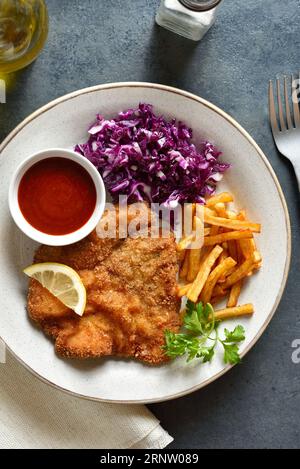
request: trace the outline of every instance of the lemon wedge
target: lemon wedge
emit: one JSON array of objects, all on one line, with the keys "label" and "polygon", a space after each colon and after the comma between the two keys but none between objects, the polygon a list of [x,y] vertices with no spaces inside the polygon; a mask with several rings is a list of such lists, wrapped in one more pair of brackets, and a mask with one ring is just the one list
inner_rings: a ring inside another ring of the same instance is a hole
[{"label": "lemon wedge", "polygon": [[80,277],[75,270],[66,265],[57,263],[50,263],[42,263],[34,264],[24,269],[23,272],[28,276],[37,280],[65,305],[81,317],[84,312],[86,304],[86,290]]}]

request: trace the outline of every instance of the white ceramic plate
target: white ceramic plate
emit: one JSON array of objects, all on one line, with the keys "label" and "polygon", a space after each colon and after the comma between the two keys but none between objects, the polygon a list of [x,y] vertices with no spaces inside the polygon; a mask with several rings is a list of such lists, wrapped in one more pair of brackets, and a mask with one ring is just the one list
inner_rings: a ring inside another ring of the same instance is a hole
[{"label": "white ceramic plate", "polygon": [[[252,347],[266,328],[274,313],[281,297],[288,275],[291,239],[289,217],[283,194],[274,172],[263,153],[247,133],[231,118],[218,108],[196,96],[180,90],[164,86],[144,83],[119,83],[88,88],[65,96],[48,104],[30,116],[9,135],[0,147],[0,257],[1,263],[0,274],[1,296],[0,335],[14,355],[31,371],[46,382],[67,391],[86,398],[104,401],[127,403],[155,402],[179,397],[205,386],[226,372],[230,367],[223,365],[221,349],[211,364],[199,365],[191,364],[187,366],[184,359],[159,367],[148,367],[136,361],[110,358],[83,362],[64,360],[55,355],[53,343],[29,321],[25,310],[27,281],[20,269],[31,263],[36,245],[19,232],[9,214],[7,198],[9,181],[17,165],[29,155],[49,147],[71,147],[78,142],[85,141],[87,137],[86,129],[98,112],[112,118],[118,111],[137,105],[140,101],[154,104],[156,112],[182,120],[194,129],[194,140],[207,139],[223,150],[225,160],[233,165],[221,184],[219,190],[227,189],[233,193],[240,208],[245,207],[252,220],[262,223],[263,230],[258,241],[264,261],[261,271],[250,279],[242,293],[241,302],[254,302],[256,313],[252,318],[226,322],[226,327],[241,323],[246,327],[246,339],[241,348],[243,355]],[[240,366],[248,366],[246,361]]]}]

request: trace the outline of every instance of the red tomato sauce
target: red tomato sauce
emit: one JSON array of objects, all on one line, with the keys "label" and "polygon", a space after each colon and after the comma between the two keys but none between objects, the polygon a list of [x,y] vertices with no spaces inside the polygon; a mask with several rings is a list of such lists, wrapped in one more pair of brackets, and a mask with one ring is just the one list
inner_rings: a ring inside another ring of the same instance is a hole
[{"label": "red tomato sauce", "polygon": [[89,220],[95,209],[97,196],[94,182],[88,172],[80,165],[72,160],[56,157],[52,157],[40,161],[32,166],[23,176],[20,182],[18,190],[18,200],[20,209],[24,217],[28,223],[38,230],[49,235],[65,235],[76,231],[80,228]]}]

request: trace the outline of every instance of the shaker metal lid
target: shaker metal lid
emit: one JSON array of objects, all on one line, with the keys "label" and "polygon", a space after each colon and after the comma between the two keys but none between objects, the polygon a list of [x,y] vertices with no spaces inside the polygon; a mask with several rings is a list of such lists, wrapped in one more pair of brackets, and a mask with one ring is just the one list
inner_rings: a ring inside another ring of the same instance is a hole
[{"label": "shaker metal lid", "polygon": [[180,3],[184,6],[192,10],[197,11],[206,11],[211,9],[217,6],[222,0],[179,0]]}]

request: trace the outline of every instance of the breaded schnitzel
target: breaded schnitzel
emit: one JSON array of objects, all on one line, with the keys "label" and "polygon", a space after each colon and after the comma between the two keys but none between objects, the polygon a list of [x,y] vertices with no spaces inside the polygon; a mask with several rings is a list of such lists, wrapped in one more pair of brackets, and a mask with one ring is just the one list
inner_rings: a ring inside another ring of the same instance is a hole
[{"label": "breaded schnitzel", "polygon": [[87,290],[87,305],[83,317],[78,316],[64,305],[38,282],[31,278],[28,297],[28,309],[30,317],[39,324],[45,332],[55,339],[56,352],[65,357],[84,358],[113,355],[135,358],[150,364],[158,364],[167,360],[162,348],[164,344],[164,331],[168,329],[178,333],[180,326],[179,309],[180,305],[176,290],[176,276],[177,268],[176,247],[174,237],[152,239],[148,237],[143,237],[120,239],[101,239],[94,232],[81,242],[65,247],[57,247],[41,246],[36,253],[34,262],[59,262],[74,268],[80,276]]}]

